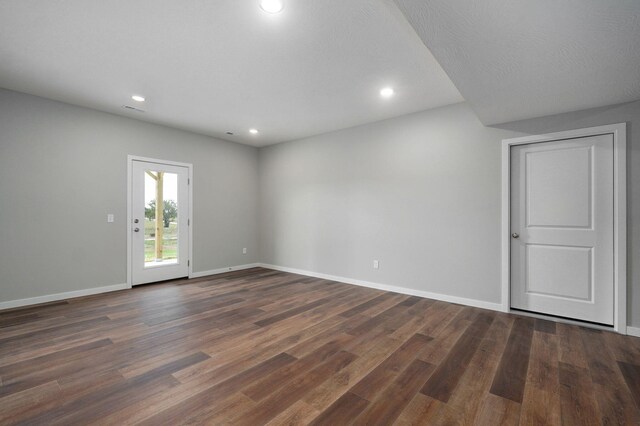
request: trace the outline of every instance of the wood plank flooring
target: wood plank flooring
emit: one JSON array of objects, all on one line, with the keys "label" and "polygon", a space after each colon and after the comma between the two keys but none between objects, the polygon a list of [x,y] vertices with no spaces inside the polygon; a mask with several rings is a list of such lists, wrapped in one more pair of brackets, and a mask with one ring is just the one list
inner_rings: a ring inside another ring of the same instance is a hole
[{"label": "wood plank flooring", "polygon": [[125,291],[0,312],[0,424],[168,424],[214,424],[415,425],[419,424],[542,425],[640,425],[640,339],[611,333],[342,284],[325,280],[257,268],[214,276],[145,286]]}]

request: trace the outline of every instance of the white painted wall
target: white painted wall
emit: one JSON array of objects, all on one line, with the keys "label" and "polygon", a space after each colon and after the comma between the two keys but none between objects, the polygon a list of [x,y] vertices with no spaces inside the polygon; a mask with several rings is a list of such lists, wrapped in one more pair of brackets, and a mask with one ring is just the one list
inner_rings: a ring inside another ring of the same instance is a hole
[{"label": "white painted wall", "polygon": [[[629,121],[629,181],[629,318],[634,325],[640,325],[640,218],[640,137],[632,128],[640,122],[640,102],[597,109],[504,125],[500,128],[484,127],[466,104],[459,104],[260,149],[260,260],[265,263],[354,279],[500,304],[500,141],[505,138]],[[373,259],[380,260],[380,270],[372,269]]]},{"label": "white painted wall", "polygon": [[[194,164],[194,251],[192,259],[195,272],[257,262],[257,149],[169,128],[6,90],[0,90],[0,302],[126,283],[126,187],[128,154],[190,163]],[[106,213],[115,213],[116,223],[106,223]],[[248,247],[248,255],[242,255],[242,247]]]}]

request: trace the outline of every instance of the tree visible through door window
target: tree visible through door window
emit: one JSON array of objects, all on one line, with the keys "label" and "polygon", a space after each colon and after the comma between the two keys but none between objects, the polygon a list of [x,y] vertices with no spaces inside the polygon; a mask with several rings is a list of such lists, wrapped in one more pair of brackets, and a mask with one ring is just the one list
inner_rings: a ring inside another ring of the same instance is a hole
[{"label": "tree visible through door window", "polygon": [[178,262],[178,227],[177,223],[179,208],[177,196],[177,174],[157,171],[147,170],[145,176],[145,214],[144,227],[145,267]]}]

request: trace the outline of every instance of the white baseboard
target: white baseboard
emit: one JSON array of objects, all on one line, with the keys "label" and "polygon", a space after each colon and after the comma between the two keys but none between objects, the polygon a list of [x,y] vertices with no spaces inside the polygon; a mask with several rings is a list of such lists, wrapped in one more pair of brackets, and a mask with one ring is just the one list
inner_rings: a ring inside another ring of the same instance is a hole
[{"label": "white baseboard", "polygon": [[119,284],[67,292],[41,296],[30,298],[0,302],[0,310],[8,309],[51,302],[104,293],[126,289],[131,287],[125,283],[123,284]]},{"label": "white baseboard", "polygon": [[324,279],[386,291],[438,300],[453,303],[497,311],[502,311],[502,305],[499,303],[495,303],[473,299],[465,298],[437,293],[390,285],[342,277],[309,271],[267,264],[258,264],[256,265],[264,268]]},{"label": "white baseboard", "polygon": [[[334,281],[386,291],[432,299],[469,306],[497,311],[504,311],[501,304],[449,295],[378,283],[337,276],[293,268],[261,263],[248,264],[192,273],[189,278],[196,278],[219,274],[232,271],[236,271],[258,267]],[[0,302],[0,310],[9,309],[57,301],[127,289],[132,288],[126,283],[113,285],[86,289],[74,291],[41,296],[30,298]],[[640,337],[640,327],[626,326],[626,333],[631,336]]]},{"label": "white baseboard", "polygon": [[197,278],[211,275],[215,275],[227,272],[248,269],[260,266],[260,264],[256,263],[251,263],[253,264],[248,264],[235,266],[216,269],[212,270],[197,272],[193,272],[188,278]]},{"label": "white baseboard", "polygon": [[[41,296],[30,298],[0,302],[0,310],[15,308],[51,302],[98,294],[132,288],[127,283],[93,288]],[[192,273],[190,278],[195,278],[218,274],[226,272],[247,269],[259,266],[256,262],[252,264],[241,265],[213,270]]]}]

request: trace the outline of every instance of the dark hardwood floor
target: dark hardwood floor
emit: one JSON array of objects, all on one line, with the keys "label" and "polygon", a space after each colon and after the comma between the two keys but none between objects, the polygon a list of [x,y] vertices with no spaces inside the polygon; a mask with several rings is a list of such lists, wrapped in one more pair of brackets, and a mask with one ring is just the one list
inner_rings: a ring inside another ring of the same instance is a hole
[{"label": "dark hardwood floor", "polygon": [[131,290],[15,310],[0,312],[0,424],[247,424],[299,424],[356,425],[463,424],[500,425],[587,424],[640,425],[640,339],[561,324],[256,268],[217,276],[138,287]]}]

